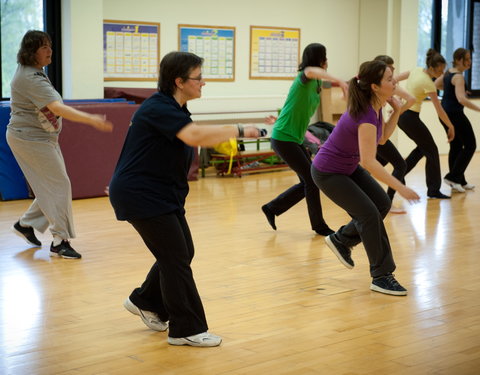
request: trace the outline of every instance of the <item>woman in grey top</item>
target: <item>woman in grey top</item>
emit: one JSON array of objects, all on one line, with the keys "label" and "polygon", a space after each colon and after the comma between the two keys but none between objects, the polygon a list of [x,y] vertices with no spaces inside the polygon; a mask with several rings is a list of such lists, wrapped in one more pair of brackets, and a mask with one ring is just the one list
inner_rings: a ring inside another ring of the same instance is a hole
[{"label": "woman in grey top", "polygon": [[69,240],[75,237],[72,215],[72,200],[71,187],[58,141],[59,134],[62,128],[62,118],[89,125],[101,131],[112,131],[113,125],[102,115],[92,114],[80,111],[64,104],[60,95],[55,89],[42,69],[51,63],[52,49],[50,36],[42,31],[30,30],[23,37],[17,57],[18,67],[11,84],[11,116],[6,135],[7,141],[20,167],[35,195],[35,199],[28,209],[12,227],[12,231],[33,246],[41,246],[41,242],[35,237],[34,229],[43,233],[48,227],[54,238],[50,247],[50,255],[76,259],[81,258],[80,254],[71,247]]}]

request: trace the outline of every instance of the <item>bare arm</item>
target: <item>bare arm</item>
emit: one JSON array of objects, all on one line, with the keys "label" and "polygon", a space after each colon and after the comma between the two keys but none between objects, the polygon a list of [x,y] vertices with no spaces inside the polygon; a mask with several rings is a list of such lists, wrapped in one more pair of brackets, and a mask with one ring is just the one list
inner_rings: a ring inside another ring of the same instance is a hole
[{"label": "bare arm", "polygon": [[403,72],[399,74],[394,77],[396,81],[400,81],[408,79],[409,77],[410,72],[408,71],[404,71],[406,72]]},{"label": "bare arm", "polygon": [[74,108],[64,104],[58,101],[55,101],[47,105],[47,108],[51,111],[57,116],[60,116],[68,120],[72,121],[86,124],[91,126],[101,131],[107,132],[111,132],[113,128],[113,124],[109,121],[108,121],[104,115],[92,114],[78,110]]},{"label": "bare arm", "polygon": [[415,102],[415,98],[404,89],[401,87],[397,85],[395,89],[394,94],[404,100],[404,102],[401,108],[400,109],[400,113],[398,114],[401,114],[410,108]]},{"label": "bare arm", "polygon": [[409,201],[414,202],[420,199],[418,195],[412,190],[403,184],[384,169],[376,158],[376,152],[377,148],[376,141],[376,136],[377,128],[372,124],[364,123],[359,126],[358,136],[360,157],[360,163],[373,177],[387,185],[398,192],[403,197]]},{"label": "bare arm", "polygon": [[326,71],[326,70],[319,67],[313,67],[309,66],[304,69],[304,73],[307,78],[310,79],[324,80],[331,81],[338,83],[342,90],[344,94],[345,99],[347,94],[348,88],[348,86],[345,81],[333,76]]},{"label": "bare arm", "polygon": [[448,128],[447,134],[447,138],[450,143],[454,138],[455,134],[454,127],[448,116],[442,106],[438,98],[437,92],[433,92],[428,94],[428,95],[431,99],[437,113],[439,117],[444,123]]},{"label": "bare arm", "polygon": [[444,74],[443,74],[435,80],[435,85],[438,91],[439,90],[443,90],[444,88],[443,82],[444,76]]},{"label": "bare arm", "polygon": [[[239,137],[239,128],[235,125],[224,126],[210,125],[204,125],[200,126],[192,122],[181,129],[176,135],[177,137],[185,143],[191,146],[213,147],[231,138]],[[251,126],[246,126],[244,129],[244,137],[249,138],[258,138],[260,135],[260,131],[258,128]]]},{"label": "bare arm", "polygon": [[395,129],[398,122],[399,116],[401,112],[401,103],[397,98],[393,97],[388,100],[388,103],[393,107],[393,112],[387,122],[383,124],[382,135],[380,139],[379,138],[379,143],[383,145],[389,138]]},{"label": "bare arm", "polygon": [[465,90],[465,81],[463,75],[459,74],[457,74],[453,77],[452,82],[455,87],[455,94],[457,99],[459,103],[468,108],[476,111],[480,111],[480,107],[476,105],[467,98]]}]

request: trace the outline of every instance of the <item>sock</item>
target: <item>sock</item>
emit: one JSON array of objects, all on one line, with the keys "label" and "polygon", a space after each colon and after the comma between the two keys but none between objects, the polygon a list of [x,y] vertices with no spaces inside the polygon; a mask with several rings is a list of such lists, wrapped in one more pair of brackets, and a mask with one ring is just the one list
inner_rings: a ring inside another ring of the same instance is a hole
[{"label": "sock", "polygon": [[53,238],[53,246],[57,246],[64,240],[61,237],[54,235]]}]

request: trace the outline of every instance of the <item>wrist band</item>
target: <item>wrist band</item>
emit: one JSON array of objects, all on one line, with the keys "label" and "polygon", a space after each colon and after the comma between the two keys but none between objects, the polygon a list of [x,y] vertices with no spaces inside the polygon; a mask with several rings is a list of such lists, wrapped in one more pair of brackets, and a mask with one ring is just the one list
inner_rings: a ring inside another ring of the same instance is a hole
[{"label": "wrist band", "polygon": [[243,138],[244,136],[244,130],[243,125],[239,124],[237,124],[238,132],[239,133],[238,136],[239,138]]}]

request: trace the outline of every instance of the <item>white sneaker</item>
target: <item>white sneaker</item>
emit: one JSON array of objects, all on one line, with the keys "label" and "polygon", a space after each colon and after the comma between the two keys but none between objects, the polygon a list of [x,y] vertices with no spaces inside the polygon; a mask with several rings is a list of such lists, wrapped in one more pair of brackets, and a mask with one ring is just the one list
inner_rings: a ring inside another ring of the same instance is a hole
[{"label": "white sneaker", "polygon": [[402,204],[398,205],[392,205],[389,211],[392,214],[406,214],[407,212],[405,208],[404,208]]},{"label": "white sneaker", "polygon": [[170,345],[186,345],[198,347],[213,347],[218,346],[222,343],[222,338],[218,336],[212,334],[208,332],[204,332],[202,333],[182,338],[173,338],[169,336],[167,340]]},{"label": "white sneaker", "polygon": [[475,189],[475,185],[467,183],[467,184],[461,186],[466,190],[473,190]]},{"label": "white sneaker", "polygon": [[455,192],[461,193],[465,193],[465,189],[463,188],[461,184],[457,183],[456,183],[445,178],[444,177],[444,182],[451,187],[452,191],[452,193]]},{"label": "white sneaker", "polygon": [[156,313],[139,309],[128,297],[124,302],[124,307],[130,312],[135,315],[139,315],[146,326],[153,330],[162,332],[168,329],[168,322],[162,321]]}]

